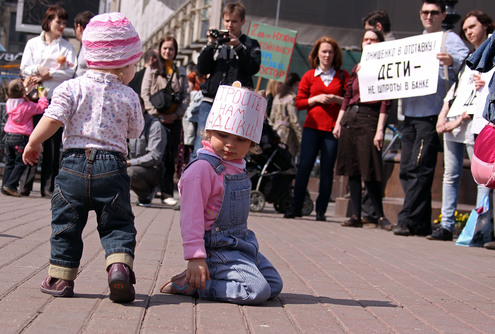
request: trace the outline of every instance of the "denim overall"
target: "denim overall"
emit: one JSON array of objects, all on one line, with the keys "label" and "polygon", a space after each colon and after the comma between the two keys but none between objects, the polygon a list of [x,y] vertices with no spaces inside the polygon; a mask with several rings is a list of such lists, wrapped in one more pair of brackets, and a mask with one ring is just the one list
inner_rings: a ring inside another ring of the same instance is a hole
[{"label": "denim overall", "polygon": [[[97,216],[98,230],[107,261],[107,267],[111,264],[117,262],[126,263],[131,269],[134,256],[136,230],[134,226],[134,218],[130,202],[130,182],[126,170],[126,161],[122,153],[92,149],[69,149],[63,153],[60,170],[55,182],[55,188],[52,199],[52,226],[50,267],[49,271],[50,276],[63,279],[74,279],[81,259],[83,248],[82,233],[87,221],[89,211],[94,210]],[[50,272],[56,272],[52,265],[68,268],[61,274],[60,270],[55,277]]]},{"label": "denim overall", "polygon": [[[258,304],[275,297],[281,292],[283,283],[281,277],[273,266],[259,251],[259,247],[255,234],[247,228],[247,219],[249,215],[251,182],[246,173],[239,174],[225,174],[224,179],[224,197],[219,214],[210,231],[205,232],[205,245],[208,256],[205,260],[208,266],[211,280],[207,280],[205,289],[199,291],[199,297],[207,299],[216,300],[238,304]],[[196,158],[208,161],[219,176],[225,167],[218,158],[205,154],[201,154]]]}]

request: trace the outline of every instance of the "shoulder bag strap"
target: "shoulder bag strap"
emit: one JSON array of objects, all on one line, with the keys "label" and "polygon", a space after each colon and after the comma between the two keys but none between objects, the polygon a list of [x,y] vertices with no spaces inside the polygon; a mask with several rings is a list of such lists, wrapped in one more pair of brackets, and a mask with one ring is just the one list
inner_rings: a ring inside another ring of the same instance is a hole
[{"label": "shoulder bag strap", "polygon": [[454,91],[454,95],[455,95],[458,85],[459,81],[459,77],[463,72],[465,68],[467,59],[470,55],[468,54],[464,59],[460,67],[458,72],[458,76],[455,79],[454,86],[455,84]]},{"label": "shoulder bag strap", "polygon": [[165,88],[166,91],[168,92],[170,89],[171,84],[174,76],[175,74],[175,66],[174,64],[174,69],[171,76],[169,80],[167,80],[167,84]]},{"label": "shoulder bag strap", "polygon": [[[447,65],[443,65],[444,77],[446,92],[449,90],[449,78],[448,67]],[[447,35],[450,30],[448,30],[443,32],[442,41],[441,51],[444,53],[446,53],[446,43]]]}]

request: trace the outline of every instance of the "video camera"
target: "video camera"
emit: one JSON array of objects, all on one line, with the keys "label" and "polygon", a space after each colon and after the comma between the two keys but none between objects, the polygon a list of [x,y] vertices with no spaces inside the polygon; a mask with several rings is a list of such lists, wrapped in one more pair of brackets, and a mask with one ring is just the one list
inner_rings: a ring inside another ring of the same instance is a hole
[{"label": "video camera", "polygon": [[230,34],[228,30],[210,29],[209,29],[206,36],[216,38],[218,43],[221,44],[225,43],[230,41]]}]

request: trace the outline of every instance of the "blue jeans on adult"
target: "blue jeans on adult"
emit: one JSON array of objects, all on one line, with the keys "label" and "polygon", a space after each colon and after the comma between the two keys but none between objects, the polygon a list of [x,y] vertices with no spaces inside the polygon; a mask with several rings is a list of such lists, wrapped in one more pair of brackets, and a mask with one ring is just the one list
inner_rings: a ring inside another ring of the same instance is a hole
[{"label": "blue jeans on adult", "polygon": [[202,147],[203,134],[207,118],[209,114],[212,107],[212,103],[204,101],[202,101],[199,107],[199,110],[197,118],[197,123],[196,136],[193,151],[191,154],[191,160],[195,159],[197,154],[197,150]]},{"label": "blue jeans on adult", "polygon": [[4,137],[7,149],[6,160],[3,177],[2,187],[17,191],[18,186],[20,178],[26,167],[22,160],[22,155],[25,147],[28,141],[29,137],[21,134],[6,133]]},{"label": "blue jeans on adult", "polygon": [[[450,232],[454,232],[455,220],[455,213],[457,206],[460,179],[463,171],[464,150],[467,151],[469,159],[471,160],[474,150],[473,145],[469,145],[462,143],[446,140],[444,140],[444,169],[442,189],[442,207],[441,211],[442,217],[441,224],[442,228],[449,230]],[[490,189],[480,185],[478,185],[477,202],[477,208],[484,195],[490,193]]]},{"label": "blue jeans on adult", "polygon": [[470,159],[472,158],[474,148],[472,145],[446,140],[444,140],[444,170],[442,188],[442,204],[441,213],[442,215],[441,226],[453,233],[455,221],[455,212],[457,205],[460,179],[462,174],[463,169],[464,151],[466,150]]},{"label": "blue jeans on adult", "polygon": [[89,210],[95,210],[97,219],[97,227],[105,254],[107,267],[113,263],[119,262],[128,265],[132,270],[134,254],[136,230],[134,226],[134,216],[132,212],[130,201],[130,180],[126,170],[126,161],[122,154],[116,152],[102,151],[91,149],[70,149],[63,154],[61,168],[55,182],[55,188],[52,199],[52,222],[51,251],[49,275],[53,277],[69,280],[75,279],[82,254],[83,248],[82,233],[87,221]]},{"label": "blue jeans on adult", "polygon": [[318,153],[320,153],[320,173],[319,194],[316,201],[315,211],[321,214],[325,214],[331,195],[333,180],[334,167],[337,155],[338,141],[333,135],[331,131],[325,131],[308,128],[304,128],[302,135],[300,155],[300,162],[297,170],[294,189],[294,197],[292,203],[292,208],[296,211],[300,211],[302,208],[310,175],[315,163]]}]

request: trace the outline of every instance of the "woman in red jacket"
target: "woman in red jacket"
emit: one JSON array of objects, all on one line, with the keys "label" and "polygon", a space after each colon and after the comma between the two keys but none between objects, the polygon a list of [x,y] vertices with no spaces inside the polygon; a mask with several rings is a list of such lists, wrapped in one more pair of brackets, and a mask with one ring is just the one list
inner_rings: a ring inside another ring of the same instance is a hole
[{"label": "woman in red jacket", "polygon": [[349,77],[348,72],[340,69],[342,64],[342,52],[337,42],[332,37],[324,36],[317,40],[308,58],[311,69],[302,77],[296,99],[296,105],[299,110],[306,109],[307,115],[304,124],[301,145],[300,161],[296,175],[292,205],[283,217],[288,218],[300,217],[309,177],[315,163],[318,153],[320,153],[320,176],[319,193],[316,203],[316,221],[326,221],[325,214],[331,194],[333,179],[333,172],[336,159],[338,142],[332,133],[343,99],[346,83]]}]

